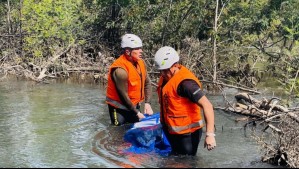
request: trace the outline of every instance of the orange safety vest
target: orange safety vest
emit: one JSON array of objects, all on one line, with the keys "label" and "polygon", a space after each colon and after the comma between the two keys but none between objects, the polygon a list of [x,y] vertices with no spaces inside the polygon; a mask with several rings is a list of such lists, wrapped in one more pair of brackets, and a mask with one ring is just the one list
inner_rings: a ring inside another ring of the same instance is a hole
[{"label": "orange safety vest", "polygon": [[158,91],[160,107],[160,117],[161,123],[164,123],[167,127],[170,134],[180,134],[191,133],[198,129],[203,127],[203,122],[201,114],[201,108],[197,104],[192,102],[188,98],[179,96],[177,92],[178,87],[180,83],[184,80],[189,79],[196,81],[198,85],[202,88],[201,84],[194,74],[185,67],[180,64],[180,71],[176,74],[167,82],[162,89],[163,79],[161,76],[158,85]]},{"label": "orange safety vest", "polygon": [[146,68],[145,64],[143,60],[138,60],[137,65],[139,66],[139,70],[129,61],[128,61],[124,55],[122,55],[110,66],[108,74],[108,84],[106,94],[106,103],[111,105],[117,108],[128,110],[125,105],[121,101],[117,92],[116,87],[112,78],[112,76],[111,71],[116,68],[122,68],[127,72],[128,76],[128,95],[131,101],[134,105],[135,107],[140,101],[141,103],[144,99],[144,90],[146,74]]}]

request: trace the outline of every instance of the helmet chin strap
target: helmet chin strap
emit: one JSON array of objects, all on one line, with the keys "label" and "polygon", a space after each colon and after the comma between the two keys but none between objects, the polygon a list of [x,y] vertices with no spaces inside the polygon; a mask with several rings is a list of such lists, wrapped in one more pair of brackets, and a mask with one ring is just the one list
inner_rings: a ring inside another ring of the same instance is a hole
[{"label": "helmet chin strap", "polygon": [[170,69],[168,71],[170,72],[170,76],[172,77],[168,77],[167,80],[168,81],[174,76],[177,70],[175,69],[173,73]]},{"label": "helmet chin strap", "polygon": [[130,48],[130,52],[128,56],[129,61],[133,64],[135,64],[135,63],[132,56],[132,50]]},{"label": "helmet chin strap", "polygon": [[172,72],[169,68],[170,74],[171,72],[171,76],[172,78],[175,74],[177,70],[176,69]]},{"label": "helmet chin strap", "polygon": [[131,54],[132,54],[132,50],[130,50],[130,55],[129,53],[130,59],[130,60],[133,64],[134,62],[133,58]]},{"label": "helmet chin strap", "polygon": [[174,72],[171,72],[172,78],[174,76],[177,70],[174,70]]},{"label": "helmet chin strap", "polygon": [[133,62],[133,59],[131,54],[132,52],[130,49],[129,54],[127,54],[127,50],[129,49],[126,49],[125,55],[127,59],[131,62]]}]

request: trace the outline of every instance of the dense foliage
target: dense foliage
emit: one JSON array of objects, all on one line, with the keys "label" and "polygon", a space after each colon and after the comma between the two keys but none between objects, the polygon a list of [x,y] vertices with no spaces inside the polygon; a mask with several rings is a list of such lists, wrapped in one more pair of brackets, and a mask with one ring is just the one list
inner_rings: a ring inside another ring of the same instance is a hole
[{"label": "dense foliage", "polygon": [[[290,94],[298,95],[298,69],[299,59],[298,55],[299,21],[299,2],[295,0],[200,0],[196,1],[188,0],[170,0],[166,1],[158,0],[126,0],[122,1],[114,0],[25,0],[8,0],[0,2],[0,43],[1,49],[0,58],[1,64],[20,65],[28,69],[28,64],[39,65],[70,47],[74,50],[73,55],[93,57],[94,61],[119,56],[119,37],[125,33],[133,33],[138,35],[143,39],[144,45],[145,59],[150,66],[149,71],[154,72],[152,57],[159,47],[166,45],[175,47],[180,53],[182,62],[194,71],[201,79],[214,80],[252,87],[256,86],[260,80],[270,75],[276,77],[278,82],[283,85]],[[217,77],[213,77],[214,72]]]}]

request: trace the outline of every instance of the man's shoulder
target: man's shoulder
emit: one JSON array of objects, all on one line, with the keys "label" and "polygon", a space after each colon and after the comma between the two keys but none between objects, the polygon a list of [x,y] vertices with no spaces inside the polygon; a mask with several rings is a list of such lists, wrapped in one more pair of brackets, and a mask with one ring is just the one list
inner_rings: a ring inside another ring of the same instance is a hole
[{"label": "man's shoulder", "polygon": [[115,70],[114,70],[117,75],[124,75],[125,74],[126,76],[127,73],[125,69],[121,67],[116,67]]},{"label": "man's shoulder", "polygon": [[114,80],[119,79],[126,80],[128,78],[128,74],[127,74],[126,70],[122,69],[124,68],[119,67],[115,68],[115,70],[113,71],[113,75],[115,76],[112,76],[116,79]]}]

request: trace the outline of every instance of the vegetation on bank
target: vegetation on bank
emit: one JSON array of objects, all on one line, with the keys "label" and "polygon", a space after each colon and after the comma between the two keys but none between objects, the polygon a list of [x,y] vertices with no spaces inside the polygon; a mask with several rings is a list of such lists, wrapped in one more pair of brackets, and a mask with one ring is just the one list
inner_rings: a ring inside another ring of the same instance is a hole
[{"label": "vegetation on bank", "polygon": [[286,103],[295,97],[299,98],[299,9],[299,0],[293,0],[190,0],[121,0],[5,0],[0,2],[0,80],[10,74],[24,77],[39,82],[45,82],[49,79],[58,77],[67,78],[73,73],[90,73],[97,79],[104,79],[110,64],[120,53],[120,37],[125,33],[134,33],[142,38],[144,45],[144,57],[153,82],[156,82],[156,72],[152,58],[157,49],[165,45],[173,46],[180,52],[181,62],[193,71],[204,82],[205,86],[222,90],[222,86],[234,87],[252,92],[257,92],[255,87],[267,77],[274,77],[284,89],[289,96]]}]

